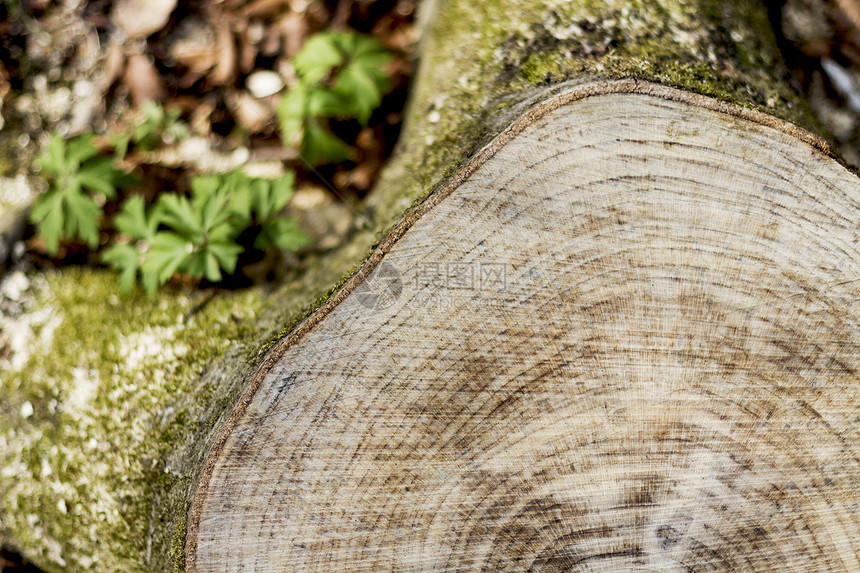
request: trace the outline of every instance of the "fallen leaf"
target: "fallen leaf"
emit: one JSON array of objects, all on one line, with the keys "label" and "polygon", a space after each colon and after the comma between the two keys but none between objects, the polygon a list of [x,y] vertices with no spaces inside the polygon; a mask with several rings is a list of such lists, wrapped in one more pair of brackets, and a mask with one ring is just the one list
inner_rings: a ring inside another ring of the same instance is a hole
[{"label": "fallen leaf", "polygon": [[176,61],[198,77],[208,71],[217,62],[217,52],[214,45],[188,43],[182,42],[178,42],[171,47],[171,55]]},{"label": "fallen leaf", "polygon": [[202,135],[207,135],[211,133],[211,117],[216,108],[216,103],[214,99],[206,97],[195,106],[191,113],[189,122],[192,132]]},{"label": "fallen leaf", "polygon": [[265,17],[276,13],[290,4],[287,0],[255,0],[242,8],[240,12],[243,17]]},{"label": "fallen leaf", "polygon": [[235,99],[233,115],[237,122],[244,128],[253,133],[260,132],[267,124],[273,115],[273,110],[266,100],[256,99],[246,92],[241,92]]},{"label": "fallen leaf", "polygon": [[167,23],[172,12],[177,4],[177,0],[118,0],[111,15],[112,22],[124,32],[129,39],[146,37],[162,29]]},{"label": "fallen leaf", "polygon": [[308,35],[308,25],[306,20],[302,15],[295,12],[290,12],[281,18],[277,24],[284,41],[283,55],[290,59],[300,50]]},{"label": "fallen leaf", "polygon": [[275,56],[281,53],[281,35],[276,25],[267,27],[264,34],[263,41],[260,48],[261,53],[266,56]]},{"label": "fallen leaf", "polygon": [[226,22],[222,22],[217,33],[217,63],[214,69],[209,75],[209,79],[216,85],[223,85],[231,82],[233,78],[236,65],[236,50],[231,30]]},{"label": "fallen leaf", "polygon": [[257,33],[253,26],[247,25],[243,22],[238,22],[236,27],[239,37],[239,55],[238,62],[239,70],[246,74],[253,70],[257,55],[257,50],[255,38]]},{"label": "fallen leaf", "polygon": [[860,0],[837,0],[837,4],[842,11],[850,20],[854,27],[860,29]]},{"label": "fallen leaf", "polygon": [[153,63],[145,54],[133,54],[128,57],[126,69],[123,81],[128,88],[134,105],[138,107],[146,101],[159,101],[163,99],[165,94],[161,79]]},{"label": "fallen leaf", "polygon": [[103,94],[108,91],[113,84],[121,77],[125,66],[126,60],[123,46],[119,43],[113,41],[108,44],[104,65],[104,74],[103,79],[99,87],[99,91]]}]

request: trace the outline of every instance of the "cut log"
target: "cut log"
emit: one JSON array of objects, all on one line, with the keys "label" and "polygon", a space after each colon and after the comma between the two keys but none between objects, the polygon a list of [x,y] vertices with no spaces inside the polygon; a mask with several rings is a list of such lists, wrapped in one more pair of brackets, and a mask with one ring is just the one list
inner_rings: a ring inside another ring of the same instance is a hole
[{"label": "cut log", "polygon": [[741,570],[860,571],[860,431],[856,422],[860,411],[860,280],[860,187],[857,178],[815,147],[817,141],[770,117],[653,84],[619,82],[582,85],[536,106],[399,226],[355,278],[273,352],[226,425],[199,484],[189,531],[190,571],[470,570],[617,571]]},{"label": "cut log", "polygon": [[857,405],[860,183],[808,129],[816,128],[786,81],[764,11],[756,2],[687,1],[593,2],[440,0],[423,40],[422,61],[401,143],[347,243],[321,256],[309,256],[295,281],[265,296],[263,289],[212,295],[163,292],[153,301],[110,302],[114,277],[79,268],[30,278],[46,290],[17,324],[33,326],[31,338],[20,336],[0,380],[0,536],[49,571],[178,571],[575,570],[720,570],[857,571],[860,531]]}]

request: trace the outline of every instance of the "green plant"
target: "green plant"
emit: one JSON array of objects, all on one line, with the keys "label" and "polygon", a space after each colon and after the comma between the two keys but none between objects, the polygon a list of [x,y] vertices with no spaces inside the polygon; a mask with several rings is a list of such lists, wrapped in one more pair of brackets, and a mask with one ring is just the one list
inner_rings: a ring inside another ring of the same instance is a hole
[{"label": "green plant", "polygon": [[[102,260],[116,270],[120,271],[120,289],[122,293],[127,293],[133,288],[138,276],[138,271],[145,255],[156,234],[161,218],[159,210],[155,208],[146,211],[144,197],[137,195],[125,200],[120,211],[115,218],[114,222],[118,231],[127,237],[128,242],[122,242],[111,245],[102,255]],[[157,273],[140,271],[140,277],[146,291],[151,294],[157,289],[159,282]]]},{"label": "green plant", "polygon": [[304,159],[313,165],[347,159],[350,155],[350,147],[326,128],[323,119],[356,119],[362,124],[366,124],[374,110],[379,106],[388,87],[388,77],[383,68],[392,60],[391,54],[375,39],[352,32],[324,32],[311,37],[292,60],[299,82],[282,97],[277,107],[281,136],[287,145],[298,147]]},{"label": "green plant", "polygon": [[46,252],[52,256],[57,255],[60,239],[80,240],[93,249],[98,245],[99,233],[99,221],[103,214],[102,206],[105,200],[116,198],[116,187],[126,185],[133,181],[131,177],[114,167],[112,157],[98,157],[98,151],[89,135],[66,140],[58,134],[54,134],[44,154],[39,158],[38,162],[49,183],[49,189],[36,202],[30,214],[30,221],[37,225],[37,235],[44,240]]},{"label": "green plant", "polygon": [[121,272],[120,287],[123,293],[130,291],[139,275],[146,291],[151,294],[176,273],[186,273],[193,278],[219,282],[222,278],[222,271],[233,273],[243,249],[237,242],[239,235],[251,231],[255,234],[253,248],[263,250],[273,245],[285,250],[293,250],[307,244],[310,240],[297,226],[294,220],[279,215],[293,194],[293,174],[274,180],[252,178],[237,170],[224,175],[195,177],[191,180],[191,198],[173,194],[161,195],[156,203],[147,212],[142,197],[132,197],[125,201],[116,220],[117,229],[126,237],[126,241],[112,246],[103,254],[103,261]]},{"label": "green plant", "polygon": [[118,157],[124,157],[128,150],[129,145],[133,143],[137,147],[146,151],[151,151],[164,143],[172,143],[186,138],[189,134],[189,127],[179,119],[182,111],[178,108],[170,108],[166,110],[159,104],[148,100],[141,105],[141,111],[144,119],[129,132],[116,136],[113,141],[114,148]]}]

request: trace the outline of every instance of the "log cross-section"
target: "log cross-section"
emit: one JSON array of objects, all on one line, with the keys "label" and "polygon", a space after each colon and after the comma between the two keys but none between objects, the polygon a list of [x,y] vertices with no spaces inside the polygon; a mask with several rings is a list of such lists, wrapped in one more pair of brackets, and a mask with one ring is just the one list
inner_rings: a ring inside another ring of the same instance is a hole
[{"label": "log cross-section", "polygon": [[630,81],[581,85],[535,106],[398,226],[351,282],[279,346],[245,393],[209,456],[190,515],[187,555],[190,571],[860,571],[860,180],[833,159],[814,136],[764,114],[664,87]]}]

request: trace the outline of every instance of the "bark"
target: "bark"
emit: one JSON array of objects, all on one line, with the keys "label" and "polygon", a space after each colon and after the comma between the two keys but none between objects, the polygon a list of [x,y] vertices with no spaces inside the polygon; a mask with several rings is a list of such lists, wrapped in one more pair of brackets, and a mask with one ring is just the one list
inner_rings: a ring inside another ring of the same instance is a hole
[{"label": "bark", "polygon": [[[826,143],[783,119],[814,128],[787,82],[764,10],[754,2],[482,2],[449,0],[436,6],[423,41],[421,68],[401,144],[345,245],[306,260],[302,271],[273,293],[163,293],[155,300],[113,298],[113,276],[81,269],[31,277],[30,308],[10,325],[23,335],[5,364],[0,424],[0,526],[3,536],[48,570],[159,571],[209,571],[255,569],[572,568],[600,555],[607,567],[690,565],[758,569],[776,565],[806,569],[853,568],[849,535],[857,535],[854,453],[845,397],[857,365],[856,240],[857,180],[829,156]],[[456,306],[418,287],[441,268],[462,270],[505,291]]]}]

